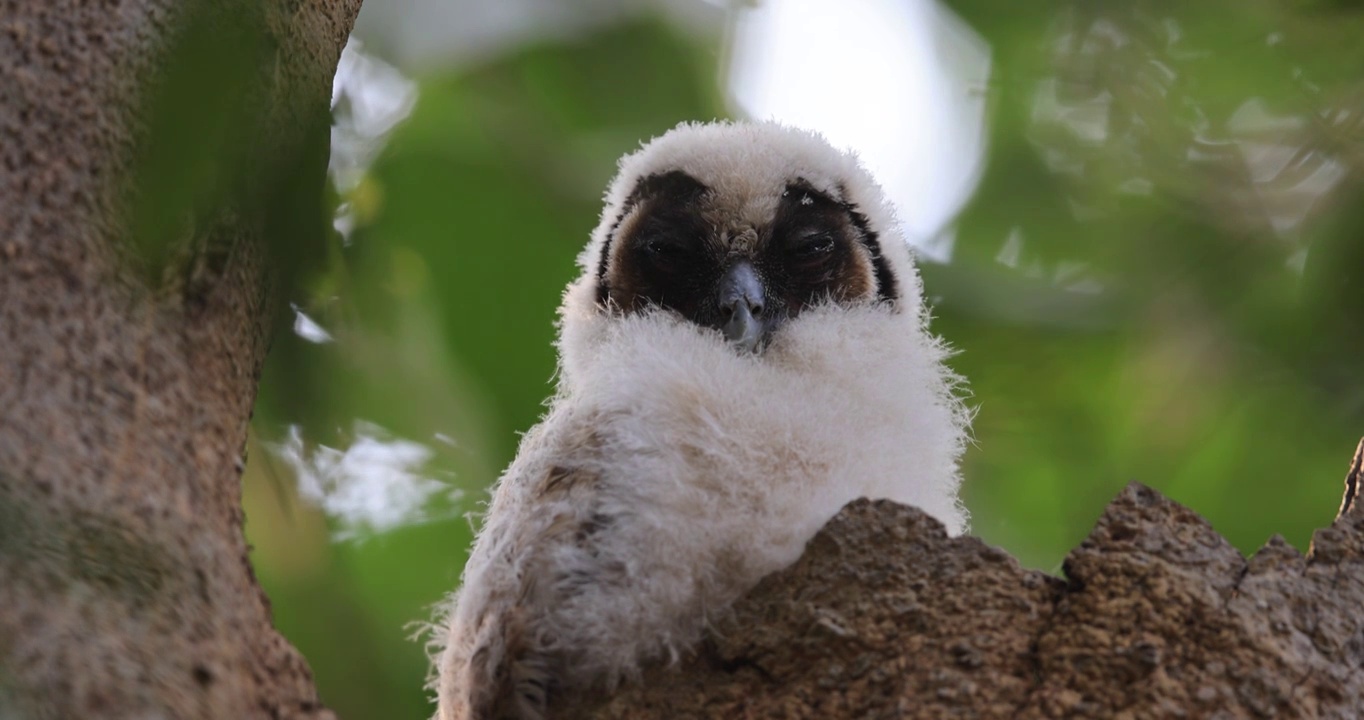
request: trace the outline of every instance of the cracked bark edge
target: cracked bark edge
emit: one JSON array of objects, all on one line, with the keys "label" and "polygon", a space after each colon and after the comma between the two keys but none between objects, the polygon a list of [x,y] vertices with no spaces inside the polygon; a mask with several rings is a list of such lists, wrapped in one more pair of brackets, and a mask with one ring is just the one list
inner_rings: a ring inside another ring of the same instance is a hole
[{"label": "cracked bark edge", "polygon": [[1330,527],[1318,531],[1306,558],[1277,535],[1247,560],[1198,515],[1139,483],[1127,486],[1108,507],[1089,536],[1065,561],[1065,580],[1022,568],[1007,554],[972,537],[948,538],[938,523],[914,508],[865,499],[849,504],[813,539],[797,564],[766,579],[739,603],[698,651],[674,668],[652,668],[642,681],[609,697],[595,696],[557,716],[576,719],[754,717],[1034,718],[1277,717],[1354,718],[1364,703],[1364,620],[1356,610],[1364,600],[1364,515],[1355,504],[1364,441],[1347,478],[1344,511]]},{"label": "cracked bark edge", "polygon": [[1361,439],[1352,461],[1350,470],[1347,474],[1341,506],[1336,519],[1338,519],[1353,510],[1356,504],[1361,480],[1361,475],[1364,470],[1364,439]]}]

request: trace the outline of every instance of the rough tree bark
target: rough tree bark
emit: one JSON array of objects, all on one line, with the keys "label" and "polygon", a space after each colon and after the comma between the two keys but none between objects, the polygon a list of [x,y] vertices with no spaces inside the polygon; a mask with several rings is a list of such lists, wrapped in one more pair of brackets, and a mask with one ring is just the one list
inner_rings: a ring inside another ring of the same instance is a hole
[{"label": "rough tree bark", "polygon": [[884,502],[853,502],[815,537],[797,564],[764,580],[717,629],[699,653],[675,669],[657,669],[613,698],[592,698],[574,718],[1096,718],[1358,718],[1364,715],[1364,546],[1364,503],[1356,501],[1364,455],[1362,441],[1347,475],[1345,501],[1332,527],[1318,531],[1305,558],[1276,535],[1248,561],[1196,514],[1138,484],[1131,485],[1110,505],[1090,536],[1065,562],[1065,580],[1021,568],[1010,556],[971,537],[948,538],[939,523],[917,510]]},{"label": "rough tree bark", "polygon": [[[325,188],[331,79],[361,0],[297,0],[258,4],[191,0],[0,0],[0,718],[266,718],[325,717],[305,661],[272,629],[268,603],[253,577],[242,532],[240,478],[247,427],[267,340],[272,272],[266,237],[324,225],[319,203],[305,201]],[[213,203],[173,207],[172,223],[146,223],[147,170],[191,161],[165,153],[195,152],[216,141],[233,161],[213,187]],[[187,121],[155,117],[159,89],[179,82],[218,104],[183,109],[223,133],[197,139]],[[196,67],[228,67],[229,88],[185,74],[186,49],[200,51]],[[173,261],[159,269],[139,232],[166,231]],[[206,57],[225,35],[250,39],[245,57]]]}]

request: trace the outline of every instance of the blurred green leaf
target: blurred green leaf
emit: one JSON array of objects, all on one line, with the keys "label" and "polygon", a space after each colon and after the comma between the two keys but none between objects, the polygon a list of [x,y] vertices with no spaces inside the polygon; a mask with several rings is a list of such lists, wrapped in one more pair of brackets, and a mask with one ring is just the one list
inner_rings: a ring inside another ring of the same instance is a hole
[{"label": "blurred green leaf", "polygon": [[261,13],[227,13],[202,0],[187,3],[179,31],[174,33],[163,75],[152,80],[145,114],[148,119],[132,177],[138,179],[132,211],[133,240],[151,283],[158,287],[173,253],[183,251],[197,222],[214,209],[228,204],[244,178],[245,158],[251,151],[249,127],[259,99],[256,76],[269,56]]}]

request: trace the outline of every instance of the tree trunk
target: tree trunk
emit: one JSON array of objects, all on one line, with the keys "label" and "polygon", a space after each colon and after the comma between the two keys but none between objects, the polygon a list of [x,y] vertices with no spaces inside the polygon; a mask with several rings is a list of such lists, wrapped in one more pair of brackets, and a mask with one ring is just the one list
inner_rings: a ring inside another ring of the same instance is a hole
[{"label": "tree trunk", "polygon": [[849,505],[813,539],[799,563],[764,580],[715,630],[702,650],[676,668],[656,669],[612,698],[590,698],[572,718],[1091,718],[1359,718],[1364,711],[1364,510],[1356,500],[1364,454],[1363,441],[1353,461],[1340,516],[1330,528],[1319,531],[1306,558],[1275,536],[1248,561],[1197,515],[1141,485],[1132,484],[1111,504],[1088,539],[1065,562],[1066,581],[1020,567],[1010,556],[971,537],[948,538],[938,523],[914,508],[862,500]]},{"label": "tree trunk", "polygon": [[325,717],[304,659],[272,629],[269,606],[251,571],[242,530],[240,483],[246,435],[274,305],[268,290],[280,268],[267,251],[276,245],[318,236],[326,226],[319,201],[325,186],[331,79],[360,0],[254,3],[186,0],[0,0],[0,445],[0,718],[266,718]]}]

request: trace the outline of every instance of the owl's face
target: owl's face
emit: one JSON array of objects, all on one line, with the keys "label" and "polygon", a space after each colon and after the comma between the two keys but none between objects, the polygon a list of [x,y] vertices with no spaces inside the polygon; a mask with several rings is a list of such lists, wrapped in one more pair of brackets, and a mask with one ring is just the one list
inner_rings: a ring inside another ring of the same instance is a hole
[{"label": "owl's face", "polygon": [[798,175],[759,187],[712,188],[685,171],[674,169],[642,176],[627,195],[613,226],[608,229],[597,268],[596,302],[604,312],[636,313],[653,308],[667,309],[700,326],[715,329],[742,351],[759,352],[784,323],[815,304],[829,302],[847,305],[882,301],[893,302],[898,296],[895,276],[882,254],[877,235],[856,205],[840,197],[840,186],[826,193]]}]

